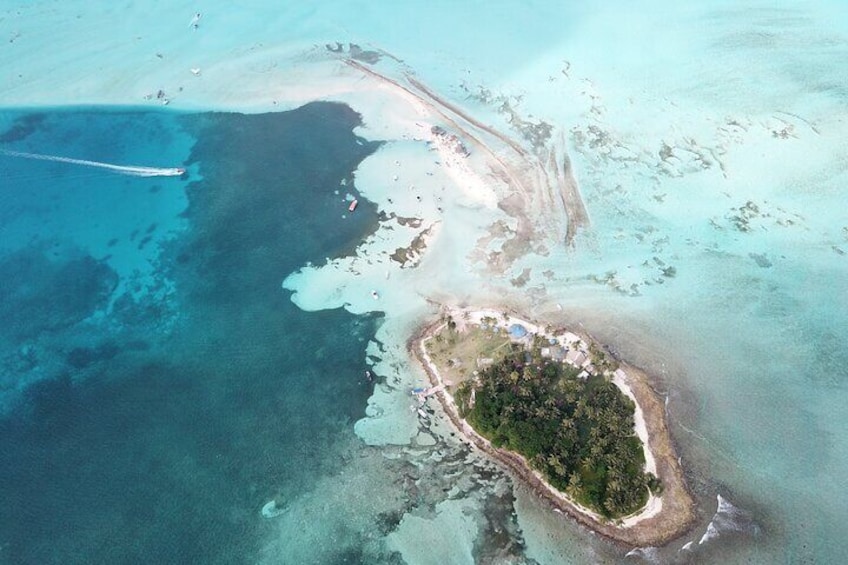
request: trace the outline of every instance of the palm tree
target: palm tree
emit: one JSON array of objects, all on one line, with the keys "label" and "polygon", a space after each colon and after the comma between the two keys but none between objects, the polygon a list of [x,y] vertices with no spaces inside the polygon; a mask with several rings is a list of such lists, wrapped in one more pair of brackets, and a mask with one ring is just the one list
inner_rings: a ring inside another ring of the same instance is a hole
[{"label": "palm tree", "polygon": [[[590,448],[590,458],[591,458],[597,461],[603,456],[605,449],[603,445],[599,442],[594,442]],[[594,431],[595,429],[591,430]]]},{"label": "palm tree", "polygon": [[576,497],[582,490],[582,481],[579,473],[575,471],[571,473],[569,477],[567,490],[571,495]]},{"label": "palm tree", "polygon": [[548,465],[553,469],[556,475],[561,477],[565,475],[565,467],[559,457],[553,454],[548,456],[547,461]]},{"label": "palm tree", "polygon": [[520,376],[518,372],[513,370],[509,373],[508,378],[508,382],[513,385],[515,385],[518,381]]}]

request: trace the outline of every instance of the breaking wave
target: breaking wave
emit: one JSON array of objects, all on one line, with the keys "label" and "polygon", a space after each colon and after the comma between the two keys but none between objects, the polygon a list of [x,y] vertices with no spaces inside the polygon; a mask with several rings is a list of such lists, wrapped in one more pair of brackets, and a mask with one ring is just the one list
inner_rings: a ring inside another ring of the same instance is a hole
[{"label": "breaking wave", "polygon": [[746,511],[734,505],[719,494],[717,496],[718,505],[717,510],[707,527],[706,531],[699,540],[698,545],[702,545],[726,533],[733,532],[751,535],[755,535],[759,533],[759,527],[754,522],[750,514]]},{"label": "breaking wave", "polygon": [[661,563],[661,558],[659,552],[659,548],[651,546],[647,547],[635,548],[627,553],[624,557],[636,557],[650,563]]}]

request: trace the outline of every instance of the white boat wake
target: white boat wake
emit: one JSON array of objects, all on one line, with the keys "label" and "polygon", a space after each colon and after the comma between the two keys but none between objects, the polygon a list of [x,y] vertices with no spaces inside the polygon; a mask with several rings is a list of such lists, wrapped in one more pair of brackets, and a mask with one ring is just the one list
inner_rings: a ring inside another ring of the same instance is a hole
[{"label": "white boat wake", "polygon": [[185,173],[185,168],[166,168],[118,165],[93,161],[57,156],[39,154],[0,149],[0,153],[8,156],[58,162],[100,168],[127,175],[143,177],[172,176],[180,176]]}]

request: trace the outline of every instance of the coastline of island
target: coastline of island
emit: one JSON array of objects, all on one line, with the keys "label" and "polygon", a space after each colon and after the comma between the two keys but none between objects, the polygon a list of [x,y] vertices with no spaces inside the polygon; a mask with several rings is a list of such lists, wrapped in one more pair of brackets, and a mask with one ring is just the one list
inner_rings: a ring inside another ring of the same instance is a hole
[{"label": "coastline of island", "polygon": [[609,519],[582,505],[550,484],[541,473],[532,467],[525,457],[513,451],[495,446],[472,427],[460,414],[459,406],[448,388],[451,384],[440,371],[427,350],[427,343],[446,327],[449,320],[457,325],[457,331],[463,331],[466,326],[483,324],[485,319],[497,318],[504,328],[517,325],[527,329],[528,334],[551,338],[554,334],[566,337],[588,351],[590,347],[610,355],[600,344],[589,336],[535,323],[512,313],[490,309],[449,309],[439,319],[424,326],[408,342],[409,349],[425,371],[432,386],[422,396],[435,396],[460,437],[500,464],[553,507],[554,511],[565,515],[594,532],[612,541],[636,547],[663,545],[687,532],[695,522],[695,502],[686,485],[682,468],[668,430],[664,403],[650,386],[648,374],[615,358],[616,369],[610,372],[609,379],[620,391],[634,402],[634,431],[644,449],[646,471],[656,475],[662,483],[662,493],[650,492],[645,504],[633,514],[615,519]]}]

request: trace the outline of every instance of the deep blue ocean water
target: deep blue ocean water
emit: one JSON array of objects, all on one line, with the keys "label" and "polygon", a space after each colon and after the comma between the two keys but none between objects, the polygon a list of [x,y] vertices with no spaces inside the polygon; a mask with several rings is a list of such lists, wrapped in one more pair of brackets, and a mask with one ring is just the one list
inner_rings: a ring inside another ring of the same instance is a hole
[{"label": "deep blue ocean water", "polygon": [[68,164],[0,155],[0,553],[0,563],[253,563],[269,527],[259,511],[268,500],[292,497],[342,465],[333,447],[352,435],[353,421],[362,416],[372,386],[365,378],[365,347],[380,321],[376,316],[353,316],[341,310],[307,313],[294,307],[279,283],[302,264],[349,252],[376,225],[376,208],[361,199],[356,213],[345,219],[343,198],[358,163],[378,147],[352,133],[360,118],[346,106],[318,102],[290,112],[259,115],[216,113],[189,114],[99,108],[0,111],[0,148],[123,164],[189,168],[184,178],[139,178]]}]

